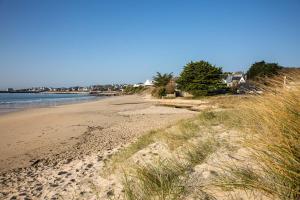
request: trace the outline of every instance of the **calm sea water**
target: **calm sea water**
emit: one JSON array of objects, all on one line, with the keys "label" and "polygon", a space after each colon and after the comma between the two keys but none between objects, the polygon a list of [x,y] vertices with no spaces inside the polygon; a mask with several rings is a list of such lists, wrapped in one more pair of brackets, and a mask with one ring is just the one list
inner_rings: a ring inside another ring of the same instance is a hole
[{"label": "calm sea water", "polygon": [[53,106],[72,103],[96,100],[104,97],[100,97],[90,96],[87,94],[56,94],[36,93],[0,93],[0,114],[11,112],[28,108]]}]

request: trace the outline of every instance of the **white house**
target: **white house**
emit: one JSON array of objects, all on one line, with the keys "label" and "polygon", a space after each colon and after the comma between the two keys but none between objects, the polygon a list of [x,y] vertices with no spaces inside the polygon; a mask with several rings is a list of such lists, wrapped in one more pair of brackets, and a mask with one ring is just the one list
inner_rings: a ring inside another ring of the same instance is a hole
[{"label": "white house", "polygon": [[146,80],[144,84],[144,86],[153,86],[154,84],[152,80]]},{"label": "white house", "polygon": [[228,75],[226,79],[225,78],[224,83],[226,83],[228,87],[231,87],[236,84],[239,85],[245,83],[246,83],[246,76],[243,74],[239,74],[240,73],[236,74],[232,74]]}]

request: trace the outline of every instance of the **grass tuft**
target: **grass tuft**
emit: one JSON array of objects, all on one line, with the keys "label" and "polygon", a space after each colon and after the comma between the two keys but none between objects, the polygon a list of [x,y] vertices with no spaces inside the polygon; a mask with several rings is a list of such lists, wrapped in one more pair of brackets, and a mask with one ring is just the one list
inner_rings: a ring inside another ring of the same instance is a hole
[{"label": "grass tuft", "polygon": [[218,144],[214,139],[209,138],[209,139],[199,142],[197,145],[193,144],[185,144],[187,149],[185,159],[181,159],[176,158],[159,160],[156,162],[151,164],[137,165],[133,167],[129,173],[125,172],[124,179],[123,183],[125,192],[125,198],[129,200],[137,200],[156,199],[160,200],[171,199],[182,199],[186,193],[188,188],[186,183],[190,169],[199,164],[204,162],[207,157],[217,150]]},{"label": "grass tuft", "polygon": [[209,138],[204,141],[201,141],[196,144],[189,144],[189,147],[187,147],[187,150],[185,154],[186,155],[186,159],[191,166],[193,167],[198,164],[203,163],[207,157],[213,153],[220,147],[220,143],[214,138]]},{"label": "grass tuft", "polygon": [[163,200],[166,199],[178,199],[181,194],[185,191],[184,180],[180,177],[184,174],[187,167],[185,163],[180,163],[174,159],[164,159],[166,160],[161,160],[156,163],[152,164],[144,165],[138,165],[134,168],[134,172],[129,175],[125,174],[124,182],[125,195],[126,199],[131,200],[159,199]]}]

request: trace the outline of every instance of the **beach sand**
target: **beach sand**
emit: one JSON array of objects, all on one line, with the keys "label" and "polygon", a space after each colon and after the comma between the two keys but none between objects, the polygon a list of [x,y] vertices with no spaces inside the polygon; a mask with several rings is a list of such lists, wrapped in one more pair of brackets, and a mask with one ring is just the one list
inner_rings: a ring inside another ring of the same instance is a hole
[{"label": "beach sand", "polygon": [[[16,199],[23,199],[26,197],[36,199],[46,199],[52,195],[50,188],[63,188],[64,182],[56,183],[56,179],[52,176],[70,174],[77,179],[90,175],[87,168],[91,168],[91,162],[93,167],[97,166],[99,159],[108,154],[129,143],[139,136],[151,130],[165,127],[182,119],[194,116],[195,112],[183,109],[178,109],[169,107],[155,106],[155,101],[150,101],[146,100],[140,96],[121,96],[119,97],[112,97],[98,101],[44,108],[33,109],[2,115],[0,117],[0,190],[0,198],[7,199],[14,197],[19,197]],[[89,160],[90,164],[86,161]]]}]

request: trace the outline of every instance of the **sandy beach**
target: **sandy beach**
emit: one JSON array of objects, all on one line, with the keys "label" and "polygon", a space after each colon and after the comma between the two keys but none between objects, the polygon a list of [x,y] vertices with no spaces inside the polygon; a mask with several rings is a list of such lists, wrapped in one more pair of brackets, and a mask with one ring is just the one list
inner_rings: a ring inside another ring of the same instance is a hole
[{"label": "sandy beach", "polygon": [[[93,160],[102,158],[132,141],[137,137],[142,135],[153,129],[163,128],[181,119],[188,118],[194,116],[195,112],[183,109],[159,106],[155,106],[155,101],[148,101],[140,96],[122,96],[103,99],[98,101],[59,106],[55,107],[33,109],[2,115],[0,117],[0,169],[1,173],[0,180],[0,199],[26,199],[46,199],[51,197],[51,190],[47,191],[47,195],[45,195],[45,188],[65,188],[61,186],[66,182],[55,182],[55,177],[52,181],[53,174],[73,173],[71,177],[83,177],[90,175],[86,169],[84,174],[77,168],[73,165],[87,166],[90,167],[95,165],[87,162],[86,160]],[[68,172],[64,171],[69,168]]]}]

